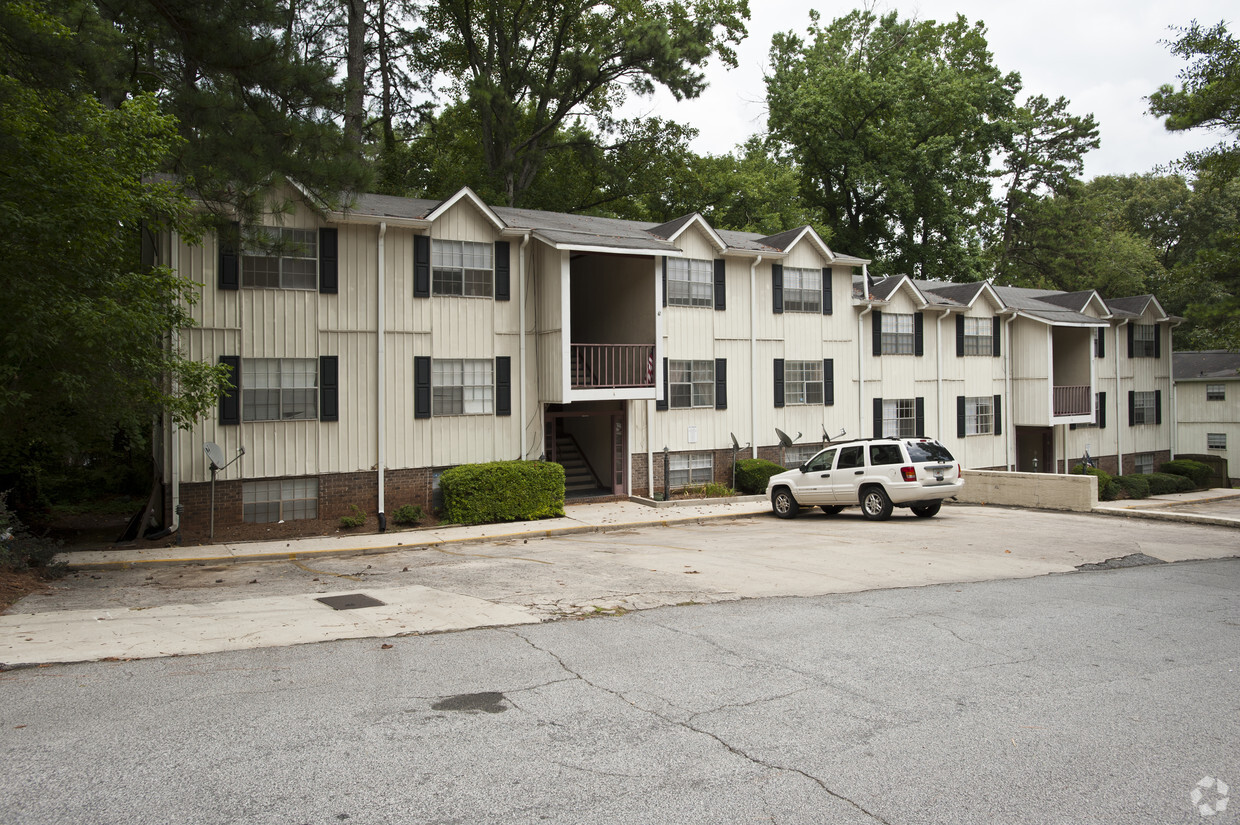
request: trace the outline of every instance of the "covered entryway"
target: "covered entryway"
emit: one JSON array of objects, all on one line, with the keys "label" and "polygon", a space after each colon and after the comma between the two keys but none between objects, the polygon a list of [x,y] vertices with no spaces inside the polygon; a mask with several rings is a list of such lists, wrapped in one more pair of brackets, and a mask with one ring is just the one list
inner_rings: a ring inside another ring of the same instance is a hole
[{"label": "covered entryway", "polygon": [[560,405],[547,405],[545,412],[545,459],[564,465],[566,478],[566,498],[583,498],[615,495],[623,496],[628,494],[626,420],[625,401],[595,401]]},{"label": "covered entryway", "polygon": [[1053,427],[1016,427],[1017,472],[1055,472],[1053,444]]}]

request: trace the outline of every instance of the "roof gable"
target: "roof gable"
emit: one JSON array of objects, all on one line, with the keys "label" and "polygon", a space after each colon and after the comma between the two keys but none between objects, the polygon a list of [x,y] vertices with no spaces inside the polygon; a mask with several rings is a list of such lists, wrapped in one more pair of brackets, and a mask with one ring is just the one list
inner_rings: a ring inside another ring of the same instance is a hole
[{"label": "roof gable", "polygon": [[718,252],[722,253],[727,250],[728,245],[700,214],[696,212],[645,230],[650,234],[658,238],[674,243],[689,227],[696,226],[703,233]]},{"label": "roof gable", "polygon": [[807,225],[801,227],[759,239],[760,243],[787,253],[804,240],[808,239],[811,244],[828,263],[834,261],[836,257],[826,244],[811,226]]},{"label": "roof gable", "polygon": [[446,214],[452,207],[463,200],[472,204],[496,229],[501,231],[506,228],[506,224],[493,209],[489,206],[469,187],[464,187],[425,216],[427,220],[434,221]]}]

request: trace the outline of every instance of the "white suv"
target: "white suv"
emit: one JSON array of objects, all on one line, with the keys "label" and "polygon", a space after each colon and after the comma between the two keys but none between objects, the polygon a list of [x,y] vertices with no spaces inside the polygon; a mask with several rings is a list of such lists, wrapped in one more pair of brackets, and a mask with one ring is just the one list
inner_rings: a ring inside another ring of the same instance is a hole
[{"label": "white suv", "polygon": [[819,452],[798,468],[770,477],[766,490],[776,516],[794,519],[802,506],[818,506],[829,515],[837,514],[846,506],[860,506],[865,517],[872,520],[888,519],[894,507],[908,507],[919,517],[932,517],[938,513],[943,499],[957,496],[963,485],[961,468],[946,448],[936,440],[923,438],[875,438],[836,443]]}]

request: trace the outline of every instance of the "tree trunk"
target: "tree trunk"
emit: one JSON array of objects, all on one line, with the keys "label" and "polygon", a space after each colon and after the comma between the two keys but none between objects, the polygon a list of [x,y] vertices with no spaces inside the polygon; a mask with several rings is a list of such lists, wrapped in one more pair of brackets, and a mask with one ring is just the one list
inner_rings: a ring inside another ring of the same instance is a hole
[{"label": "tree trunk", "polygon": [[364,100],[365,90],[365,0],[346,0],[348,10],[347,33],[348,37],[346,61],[347,74],[345,110],[345,133],[355,143],[361,143],[365,116]]}]

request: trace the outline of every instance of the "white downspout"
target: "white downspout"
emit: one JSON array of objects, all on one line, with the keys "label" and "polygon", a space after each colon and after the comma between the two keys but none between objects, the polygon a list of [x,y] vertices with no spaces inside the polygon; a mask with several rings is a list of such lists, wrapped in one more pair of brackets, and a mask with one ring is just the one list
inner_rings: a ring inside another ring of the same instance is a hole
[{"label": "white downspout", "polygon": [[[170,536],[179,530],[180,510],[180,482],[179,429],[169,414],[168,425],[170,457],[171,517],[168,528]],[[170,233],[170,265],[174,273],[180,276],[179,261],[179,235],[175,231]],[[175,326],[171,332],[170,345],[175,355],[179,341]],[[176,388],[174,383],[174,393]]]},{"label": "white downspout", "polygon": [[377,461],[378,517],[381,531],[386,528],[385,505],[385,426],[386,422],[385,407],[385,238],[387,227],[386,222],[380,222],[379,227],[377,247],[377,266],[378,270],[377,283]]},{"label": "white downspout", "polygon": [[1115,340],[1113,349],[1115,362],[1115,414],[1114,419],[1116,428],[1117,475],[1124,475],[1123,464],[1122,436],[1124,423],[1121,414],[1120,398],[1123,394],[1120,383],[1120,329],[1128,325],[1129,319],[1124,319],[1115,329]]},{"label": "white downspout", "polygon": [[[942,353],[943,349],[941,333],[941,321],[950,314],[950,310],[944,310],[942,314],[936,318],[936,430],[941,437],[945,426],[942,411],[943,370],[942,365]],[[960,452],[964,452],[963,442],[960,446]]]},{"label": "white downspout", "polygon": [[1005,393],[1009,416],[1008,434],[1005,438],[1005,464],[1012,472],[1017,469],[1014,458],[1016,450],[1015,445],[1016,437],[1014,421],[1012,414],[1014,404],[1012,396],[1012,352],[1013,348],[1011,326],[1018,316],[1013,313],[1005,322],[1006,339],[1005,356]]},{"label": "white downspout", "polygon": [[1174,361],[1173,332],[1174,326],[1168,326],[1168,343],[1167,350],[1168,354],[1169,386],[1169,404],[1168,409],[1171,427],[1169,445],[1169,455],[1171,460],[1175,460],[1178,452],[1178,437],[1177,390],[1174,375]]},{"label": "white downspout", "polygon": [[758,374],[757,366],[756,341],[757,327],[756,318],[757,314],[756,289],[756,270],[763,260],[765,256],[759,255],[751,266],[750,291],[750,302],[751,330],[750,345],[751,367],[750,373],[751,385],[751,411],[750,446],[751,458],[757,458],[758,447],[757,442],[758,390],[753,377]]},{"label": "white downspout", "polygon": [[[863,333],[864,325],[864,318],[873,311],[873,304],[867,304],[858,317],[858,334],[857,338],[858,366],[858,438],[865,430],[864,426],[865,418],[865,395],[864,391],[865,377],[865,347],[861,345],[865,338]],[[868,275],[865,275],[865,285],[868,289]],[[876,438],[882,433],[875,433]],[[869,300],[867,295],[864,300]]]},{"label": "white downspout", "polygon": [[525,254],[526,248],[532,233],[526,232],[519,248],[519,310],[520,314],[519,353],[520,421],[519,425],[520,457],[522,461],[527,460],[528,453],[526,443],[527,377],[526,358],[527,352],[526,329],[526,313]]}]

